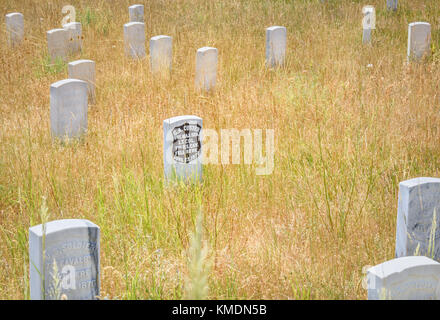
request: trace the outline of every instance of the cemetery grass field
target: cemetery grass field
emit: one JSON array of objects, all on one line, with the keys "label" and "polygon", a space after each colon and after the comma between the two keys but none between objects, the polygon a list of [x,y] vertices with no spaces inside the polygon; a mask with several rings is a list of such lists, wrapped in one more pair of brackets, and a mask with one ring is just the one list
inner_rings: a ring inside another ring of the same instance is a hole
[{"label": "cemetery grass field", "polygon": [[[329,0],[324,4],[317,0],[243,0],[61,1],[0,0],[0,16],[17,11],[25,14],[25,42],[18,50],[7,46],[3,19],[0,32],[0,299],[29,299],[28,229],[50,219],[87,218],[101,227],[101,297],[111,299],[365,299],[368,293],[362,286],[363,268],[394,258],[398,186],[398,182],[415,177],[440,177],[440,2],[419,0],[399,1],[398,12],[387,12],[384,0]],[[163,175],[163,119],[190,113],[203,118],[203,129],[275,129],[275,166],[272,175],[255,175],[255,165],[203,165],[203,184],[166,187]],[[89,108],[87,134],[82,140],[65,145],[51,141],[49,88],[52,83],[67,78],[67,63],[60,60],[51,63],[46,46],[46,30],[61,27],[63,5],[73,4],[84,35],[82,52],[68,59],[93,59],[96,63],[96,103]],[[137,62],[124,56],[123,24],[128,22],[128,6],[137,3],[144,4],[147,58]],[[408,23],[422,20],[432,24],[432,56],[424,63],[406,65]],[[194,87],[196,50],[207,45],[219,49],[217,85],[213,93],[199,93]],[[151,76],[148,52],[150,37],[163,34],[173,36],[173,65],[170,80]],[[287,27],[286,64],[275,70],[265,68],[265,28],[274,25]],[[371,46],[362,44],[362,7],[368,4],[376,7],[376,25]]]}]

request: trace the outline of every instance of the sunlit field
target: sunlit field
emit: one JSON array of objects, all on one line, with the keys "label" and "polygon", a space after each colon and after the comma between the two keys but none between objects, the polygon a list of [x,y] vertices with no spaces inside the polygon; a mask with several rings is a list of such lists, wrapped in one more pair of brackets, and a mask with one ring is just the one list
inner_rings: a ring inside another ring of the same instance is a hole
[{"label": "sunlit field", "polygon": [[[101,297],[111,299],[366,299],[367,292],[362,285],[364,267],[394,258],[398,185],[400,181],[421,176],[440,177],[440,2],[419,0],[399,1],[398,12],[386,11],[386,0],[329,0],[322,4],[320,0],[242,0],[60,1],[0,0],[1,31],[0,36],[0,299],[29,299],[29,277],[28,228],[41,223],[46,207],[49,220],[75,218],[88,219],[101,227]],[[203,184],[165,185],[163,167],[163,119],[192,114],[203,118],[203,129],[274,129],[275,144],[274,169],[271,175],[256,175],[256,165],[211,164],[203,165]],[[50,84],[67,77],[67,62],[86,58],[96,61],[96,103],[89,107],[87,136],[67,145],[53,142],[50,131]],[[64,61],[51,62],[47,52],[46,31],[61,27],[62,7],[69,3],[76,8],[76,20],[82,23],[83,51]],[[145,5],[146,59],[134,60],[124,55],[123,25],[128,22],[128,6],[137,3]],[[432,27],[432,55],[423,63],[406,64],[408,23],[426,20]],[[196,49],[207,46],[218,48],[217,86],[210,94],[197,91],[194,84]],[[152,76],[150,68],[149,39],[159,34],[173,37],[173,66],[170,80]],[[270,69],[265,66],[265,28],[277,25],[287,27],[286,61],[283,67]],[[25,20],[25,39],[22,46],[12,49],[7,46],[4,15],[11,12],[22,12]],[[362,6],[373,5],[376,9],[376,25],[371,46],[362,44]]]}]

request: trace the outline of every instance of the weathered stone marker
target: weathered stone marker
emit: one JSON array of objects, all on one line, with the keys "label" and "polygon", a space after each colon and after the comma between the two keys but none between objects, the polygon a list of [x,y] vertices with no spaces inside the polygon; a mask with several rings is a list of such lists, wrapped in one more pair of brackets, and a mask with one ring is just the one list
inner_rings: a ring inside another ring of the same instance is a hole
[{"label": "weathered stone marker", "polygon": [[144,58],[146,53],[145,52],[145,24],[140,22],[131,22],[124,25],[124,39],[125,51],[126,55],[136,59]]},{"label": "weathered stone marker", "polygon": [[68,30],[69,34],[68,33],[67,52],[70,54],[74,54],[81,51],[82,47],[82,27],[80,22],[71,22],[66,24],[62,27],[67,30]]},{"label": "weathered stone marker", "polygon": [[144,22],[144,7],[145,6],[138,4],[130,6],[129,7],[129,22]]},{"label": "weathered stone marker", "polygon": [[196,116],[190,115],[179,116],[163,120],[164,142],[163,156],[164,160],[164,174],[166,180],[201,181],[202,177],[202,119]]},{"label": "weathered stone marker", "polygon": [[197,50],[196,61],[196,68],[195,85],[196,89],[201,89],[206,91],[210,91],[215,87],[216,83],[217,74],[218,56],[218,51],[216,48],[208,47],[204,47]]},{"label": "weathered stone marker", "polygon": [[150,60],[152,73],[155,74],[161,73],[162,74],[168,74],[171,72],[172,64],[172,39],[170,36],[161,35],[150,38]]},{"label": "weathered stone marker", "polygon": [[273,26],[266,29],[266,66],[271,68],[277,66],[282,65],[285,60],[286,45],[287,37],[286,39],[287,33],[286,28],[281,26]]},{"label": "weathered stone marker", "polygon": [[24,38],[24,18],[23,14],[19,13],[8,13],[10,14],[6,14],[5,18],[6,24],[6,29],[8,37],[8,44],[12,47],[17,46],[21,44]]},{"label": "weathered stone marker", "polygon": [[387,10],[390,10],[397,11],[398,5],[398,0],[387,0]]},{"label": "weathered stone marker", "polygon": [[93,104],[95,101],[95,62],[91,60],[87,60],[83,59],[84,60],[79,60],[68,63],[68,77],[71,79],[77,79],[82,80],[87,82],[88,90],[88,102]]},{"label": "weathered stone marker", "polygon": [[375,8],[372,6],[367,6],[363,7],[362,12],[364,14],[363,23],[363,44],[371,44],[372,36],[372,31],[375,27]]},{"label": "weathered stone marker", "polygon": [[426,257],[420,256],[409,256],[394,259],[375,266],[367,270],[368,296],[369,300],[440,300],[440,263]]},{"label": "weathered stone marker", "polygon": [[47,40],[48,52],[52,60],[59,58],[65,60],[69,52],[68,44],[70,33],[68,29],[62,28],[57,29],[53,29],[47,32]]},{"label": "weathered stone marker", "polygon": [[430,46],[431,40],[431,25],[426,22],[415,22],[409,24],[408,33],[408,47],[407,51],[408,61],[420,61],[424,56],[428,56],[431,50]]},{"label": "weathered stone marker", "polygon": [[70,300],[94,300],[100,293],[100,228],[90,221],[83,219],[65,219],[48,222],[44,226],[40,224],[29,229],[30,290],[30,299],[35,300],[59,300],[63,294]]},{"label": "weathered stone marker", "polygon": [[65,79],[52,84],[50,88],[50,110],[51,132],[53,137],[61,139],[61,140],[78,138],[87,131],[87,113],[88,109],[87,88],[87,82],[76,79]]},{"label": "weathered stone marker", "polygon": [[363,29],[363,44],[371,44],[371,41],[372,29],[368,28],[367,29]]},{"label": "weathered stone marker", "polygon": [[440,179],[422,177],[404,181],[399,184],[399,195],[396,234],[396,246],[395,251],[396,257],[419,255],[427,256],[436,260],[440,260]]}]

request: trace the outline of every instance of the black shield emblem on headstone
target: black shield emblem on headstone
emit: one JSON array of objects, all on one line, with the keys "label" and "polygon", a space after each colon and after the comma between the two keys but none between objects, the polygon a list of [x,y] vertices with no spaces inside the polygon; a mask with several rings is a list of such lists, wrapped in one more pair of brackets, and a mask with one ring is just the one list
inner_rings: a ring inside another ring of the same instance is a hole
[{"label": "black shield emblem on headstone", "polygon": [[188,163],[196,159],[200,156],[201,152],[201,143],[200,138],[201,126],[198,124],[185,123],[180,126],[174,128],[172,132],[173,136],[173,157],[174,161],[181,163]]}]

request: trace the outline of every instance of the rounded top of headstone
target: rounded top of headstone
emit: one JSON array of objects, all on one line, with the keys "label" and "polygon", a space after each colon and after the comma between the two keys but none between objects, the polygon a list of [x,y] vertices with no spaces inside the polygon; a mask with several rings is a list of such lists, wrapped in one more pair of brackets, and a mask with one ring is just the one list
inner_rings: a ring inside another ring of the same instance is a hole
[{"label": "rounded top of headstone", "polygon": [[[88,220],[84,219],[62,219],[60,220],[56,220],[48,222],[45,225],[46,230],[46,234],[50,234],[62,231],[69,229],[88,228],[95,228],[99,229],[99,226]],[[29,228],[29,232],[33,233],[40,237],[43,235],[43,231],[42,224],[40,224]]]},{"label": "rounded top of headstone", "polygon": [[203,47],[201,48],[200,48],[196,51],[201,52],[205,52],[213,50],[217,51],[217,48],[211,47]]},{"label": "rounded top of headstone", "polygon": [[181,116],[178,116],[170,118],[164,120],[164,123],[171,124],[172,124],[183,121],[202,121],[202,118],[199,117],[194,115],[185,115]]},{"label": "rounded top of headstone", "polygon": [[12,13],[6,14],[6,17],[10,18],[11,17],[18,16],[23,17],[23,14],[18,12],[14,12]]},{"label": "rounded top of headstone", "polygon": [[271,30],[269,31],[280,29],[286,29],[285,27],[281,26],[272,26],[270,27],[269,27],[265,30]]},{"label": "rounded top of headstone", "polygon": [[142,22],[131,22],[124,24],[124,27],[129,27],[139,25],[143,26],[146,25]]},{"label": "rounded top of headstone", "polygon": [[143,7],[143,5],[139,4],[136,4],[129,6],[129,8]]},{"label": "rounded top of headstone", "polygon": [[380,278],[385,278],[393,274],[399,273],[412,268],[417,267],[422,267],[431,266],[438,267],[440,272],[440,263],[437,262],[427,257],[423,256],[406,256],[404,257],[396,258],[385,262],[370,268],[368,272],[373,274]]},{"label": "rounded top of headstone", "polygon": [[58,81],[52,84],[51,83],[51,88],[58,88],[63,86],[67,84],[80,83],[85,85],[86,87],[87,85],[87,83],[85,81],[77,79],[64,79],[59,81]]},{"label": "rounded top of headstone", "polygon": [[416,178],[415,178],[407,180],[400,182],[400,185],[405,187],[410,188],[421,185],[426,184],[440,183],[440,179],[439,178],[427,177],[418,177]]},{"label": "rounded top of headstone", "polygon": [[409,24],[410,27],[418,25],[423,25],[430,26],[430,23],[426,22],[414,22]]},{"label": "rounded top of headstone", "polygon": [[164,35],[157,35],[159,36],[155,36],[150,39],[152,40],[156,40],[167,39],[171,39],[172,37]]},{"label": "rounded top of headstone", "polygon": [[55,28],[57,29],[52,29],[48,31],[47,30],[47,34],[51,34],[61,32],[66,32],[66,30],[62,28]]},{"label": "rounded top of headstone", "polygon": [[94,64],[95,62],[92,60],[85,59],[82,59],[74,61],[68,63],[68,65],[73,66],[74,66],[85,63],[90,63]]}]

